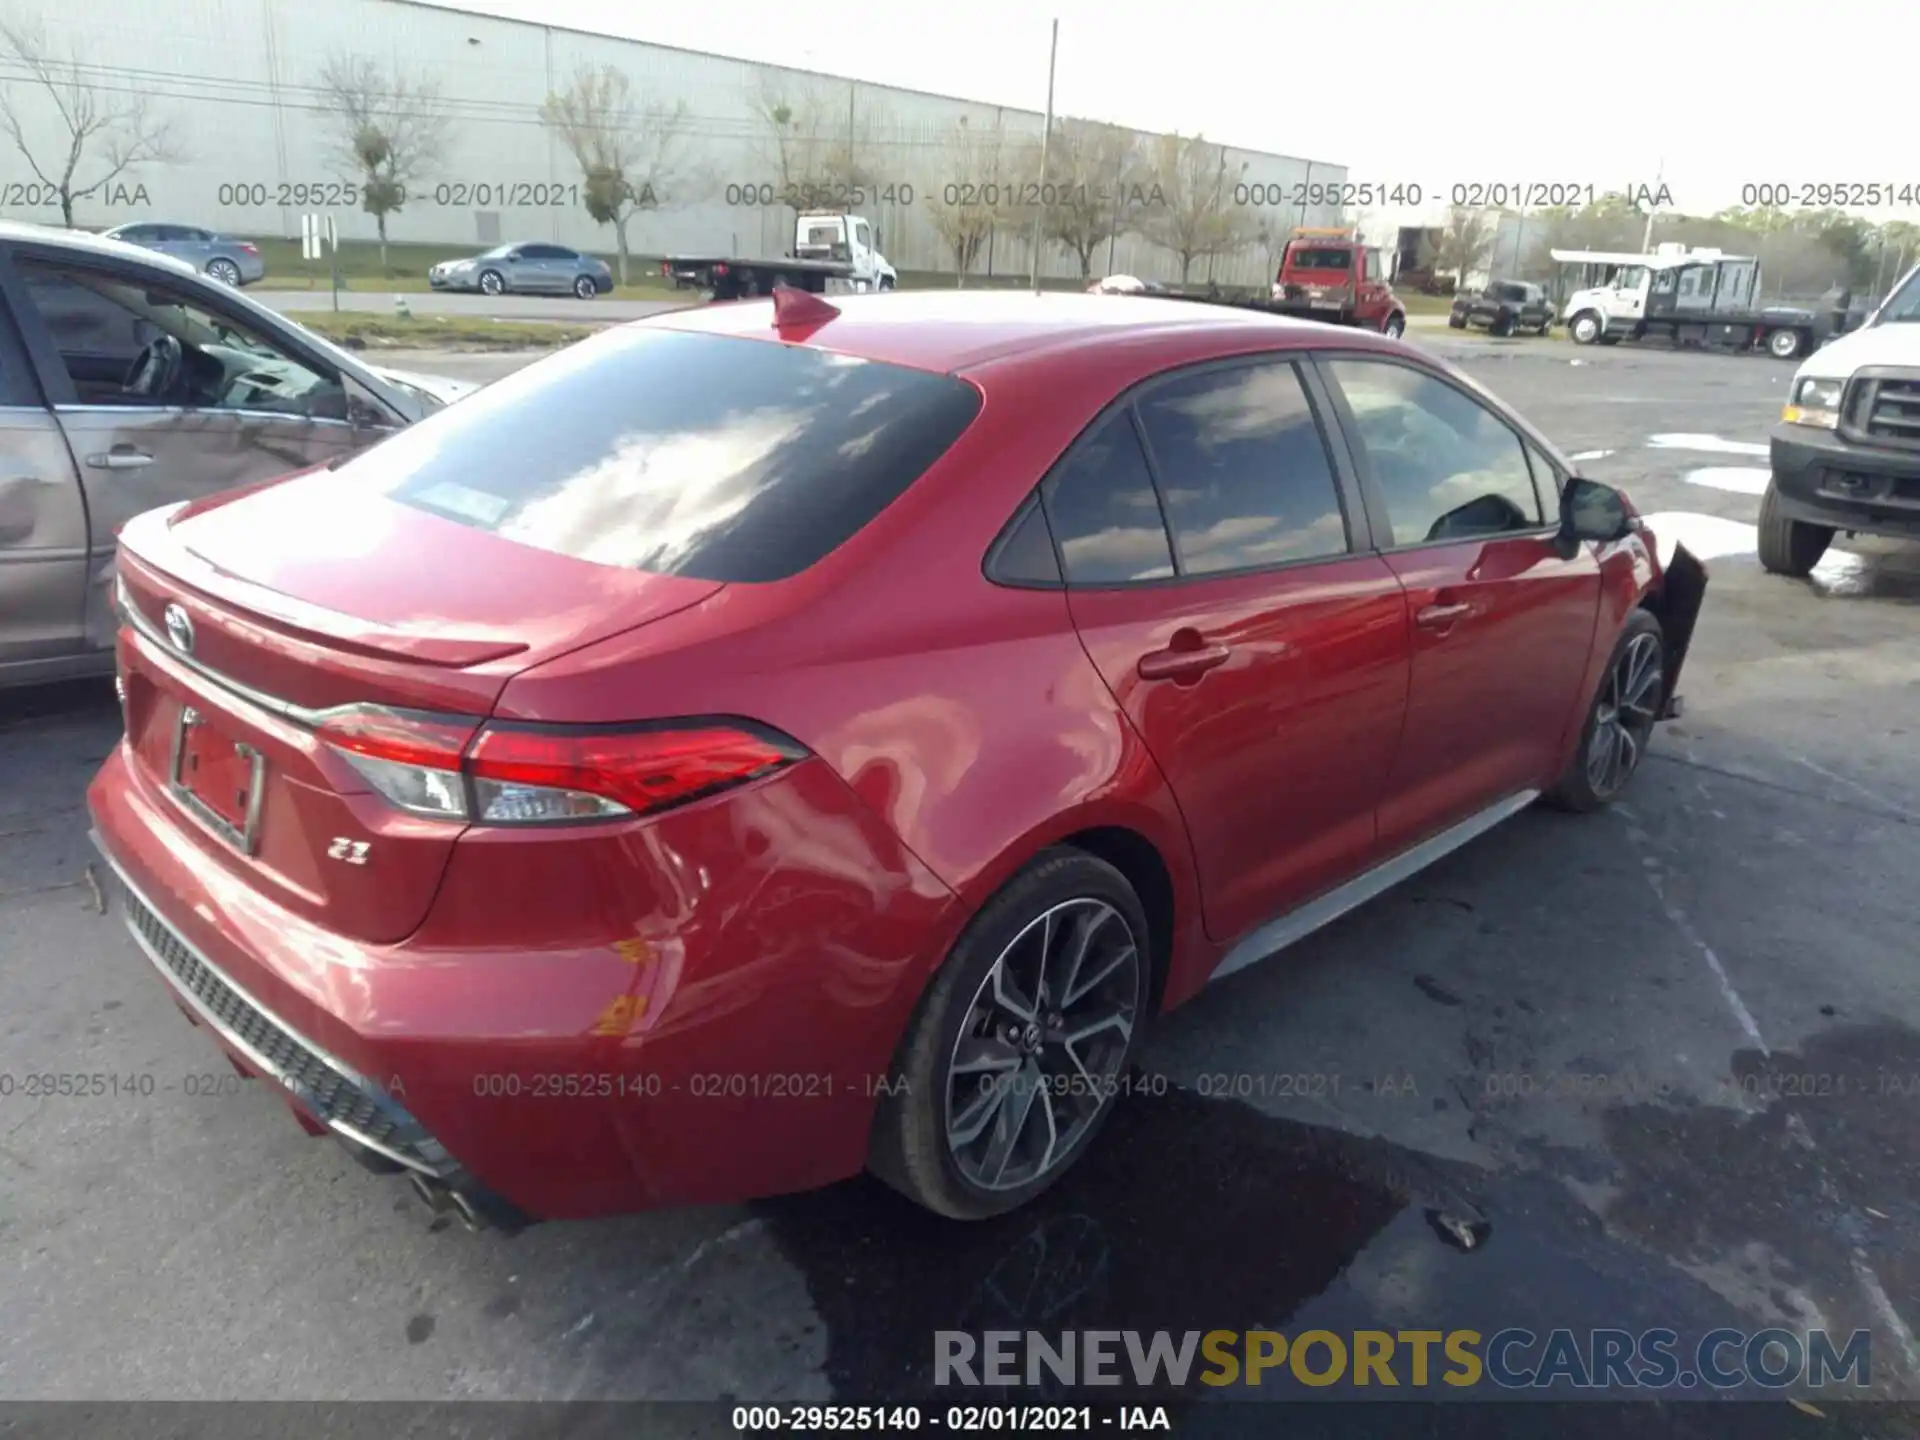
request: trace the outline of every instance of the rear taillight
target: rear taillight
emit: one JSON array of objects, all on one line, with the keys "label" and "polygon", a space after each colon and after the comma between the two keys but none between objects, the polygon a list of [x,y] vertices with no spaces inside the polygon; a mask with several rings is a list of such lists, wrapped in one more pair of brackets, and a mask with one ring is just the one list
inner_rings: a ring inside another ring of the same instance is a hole
[{"label": "rear taillight", "polygon": [[541,825],[646,815],[696,800],[766,775],[803,759],[806,752],[787,737],[743,721],[678,722],[619,729],[484,724],[468,719],[358,705],[327,714],[317,732],[387,800],[408,813],[492,825]]},{"label": "rear taillight", "polygon": [[461,757],[480,722],[464,717],[447,717],[372,706],[352,706],[326,713],[317,727],[319,734],[390,803],[410,813],[437,818],[466,820],[470,812],[460,768]]},{"label": "rear taillight", "polygon": [[237,248],[247,254],[257,256],[260,252],[255,244],[248,242],[240,242]]}]

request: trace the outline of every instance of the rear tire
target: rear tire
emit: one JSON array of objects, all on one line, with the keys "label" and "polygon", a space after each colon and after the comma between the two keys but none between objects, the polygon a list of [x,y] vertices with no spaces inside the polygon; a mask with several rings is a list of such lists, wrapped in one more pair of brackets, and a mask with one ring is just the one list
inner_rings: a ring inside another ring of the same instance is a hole
[{"label": "rear tire", "polygon": [[573,286],[573,290],[577,298],[586,301],[596,299],[599,293],[598,286],[590,276],[583,275],[577,278]]},{"label": "rear tire", "polygon": [[1490,335],[1501,338],[1510,337],[1514,331],[1514,322],[1511,316],[1503,312],[1496,315],[1489,327]]},{"label": "rear tire", "polygon": [[1761,502],[1758,524],[1758,558],[1766,572],[1805,579],[1825,554],[1835,535],[1835,528],[1794,520],[1783,513],[1777,500],[1777,482],[1770,480]]},{"label": "rear tire", "polygon": [[1566,772],[1542,798],[1554,808],[1586,814],[1610,804],[1624,792],[1645,755],[1665,694],[1665,652],[1663,631],[1656,617],[1646,609],[1637,609],[1629,616],[1611,655],[1597,694],[1591,700],[1578,746]]},{"label": "rear tire", "polygon": [[1457,330],[1462,330],[1467,328],[1467,323],[1464,318],[1456,314],[1450,314],[1448,321],[1449,327]]},{"label": "rear tire", "polygon": [[241,284],[241,275],[237,266],[233,261],[223,258],[216,258],[208,263],[205,273],[215,281],[233,288],[239,288]]},{"label": "rear tire", "polygon": [[[885,1183],[929,1210],[952,1219],[976,1220],[1013,1211],[1053,1185],[1079,1159],[1108,1116],[1143,1032],[1153,991],[1149,932],[1138,896],[1118,869],[1082,851],[1061,847],[1045,851],[994,895],[970,922],[927,988],[900,1043],[873,1128],[868,1168]],[[1068,1061],[1075,1057],[1095,1083],[1074,1095],[1052,1084],[1078,1073]],[[1085,926],[1083,959],[1073,962]],[[1037,1021],[1021,1020],[1021,1001]]]},{"label": "rear tire", "polygon": [[1805,347],[1803,338],[1799,331],[1792,329],[1776,329],[1768,334],[1765,343],[1770,355],[1779,360],[1794,360],[1801,354]]}]

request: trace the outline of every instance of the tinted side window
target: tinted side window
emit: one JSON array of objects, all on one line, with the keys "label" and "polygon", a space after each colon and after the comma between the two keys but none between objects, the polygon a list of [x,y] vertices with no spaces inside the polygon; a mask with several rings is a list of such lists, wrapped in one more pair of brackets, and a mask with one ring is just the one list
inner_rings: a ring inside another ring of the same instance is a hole
[{"label": "tinted side window", "polygon": [[1333,472],[1299,376],[1291,362],[1269,362],[1204,372],[1156,386],[1137,403],[1184,575],[1203,575],[1347,553],[1346,531]]},{"label": "tinted side window", "polygon": [[1543,514],[1519,436],[1483,405],[1450,385],[1405,365],[1342,359],[1326,366],[1352,409],[1360,441],[1386,506],[1396,546],[1539,528]]},{"label": "tinted side window", "polygon": [[76,355],[112,360],[123,372],[160,329],[102,290],[88,287],[60,270],[29,261],[20,266],[28,295],[71,370]]},{"label": "tinted side window", "polygon": [[344,492],[362,488],[528,546],[595,563],[730,583],[772,581],[798,573],[840,546],[906,490],[953,445],[980,412],[980,391],[954,377],[797,346],[641,327],[610,331],[506,377],[390,437],[340,468],[334,479]]},{"label": "tinted side window", "polygon": [[1082,438],[1040,487],[1050,526],[1063,556],[1068,584],[1099,585],[1168,578],[1175,573],[1169,540],[1150,472],[1129,416],[1124,410],[1107,417],[1092,433]]}]

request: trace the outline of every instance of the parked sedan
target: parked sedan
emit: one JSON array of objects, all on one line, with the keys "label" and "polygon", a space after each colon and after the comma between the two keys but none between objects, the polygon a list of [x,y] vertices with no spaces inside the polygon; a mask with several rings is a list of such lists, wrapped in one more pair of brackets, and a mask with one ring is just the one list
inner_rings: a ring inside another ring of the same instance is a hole
[{"label": "parked sedan", "polygon": [[458,382],[375,369],[177,259],[79,232],[0,222],[0,687],[112,670],[114,629],[110,589],[117,531],[128,518],[150,507],[192,499],[354,453],[472,388]]},{"label": "parked sedan", "polygon": [[1478,291],[1456,296],[1449,317],[1449,325],[1456,329],[1482,325],[1494,336],[1508,336],[1519,330],[1527,330],[1543,336],[1548,333],[1554,320],[1554,306],[1540,285],[1523,282],[1495,281]]},{"label": "parked sedan", "polygon": [[142,222],[120,226],[104,232],[104,237],[150,249],[178,258],[212,279],[235,288],[255,283],[265,276],[265,263],[257,244],[196,227]]},{"label": "parked sedan", "polygon": [[428,278],[432,289],[476,292],[491,296],[513,293],[571,293],[582,299],[592,299],[615,288],[612,271],[604,261],[562,246],[540,243],[502,245],[473,258],[440,263],[430,267]]},{"label": "parked sedan", "polygon": [[1011,1210],[1053,1185],[1095,1139],[1153,1019],[1543,799],[1583,812],[1621,795],[1674,699],[1706,576],[1682,548],[1663,569],[1654,538],[1621,493],[1579,477],[1546,437],[1471,381],[1417,348],[1379,336],[1158,297],[917,293],[827,300],[786,291],[771,300],[678,311],[611,330],[534,364],[338,466],[136,518],[122,531],[120,663],[127,734],[89,788],[90,815],[134,933],[174,997],[245,1070],[276,1082],[303,1121],[477,1225],[722,1201],[823,1185],[866,1168],[935,1213],[969,1219]]}]

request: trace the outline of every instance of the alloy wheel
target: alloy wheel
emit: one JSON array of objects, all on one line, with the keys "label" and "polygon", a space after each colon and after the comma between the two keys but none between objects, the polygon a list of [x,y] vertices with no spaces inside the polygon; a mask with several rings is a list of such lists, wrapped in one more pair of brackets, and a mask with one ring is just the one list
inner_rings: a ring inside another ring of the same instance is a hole
[{"label": "alloy wheel", "polygon": [[1626,785],[1643,757],[1656,720],[1663,679],[1660,639],[1655,635],[1644,633],[1634,636],[1612,666],[1598,705],[1586,760],[1588,783],[1597,796],[1611,796]]},{"label": "alloy wheel", "polygon": [[985,1191],[1009,1190],[1032,1183],[1064,1164],[1098,1119],[1126,1061],[1143,991],[1140,941],[1119,911],[1103,900],[1085,897],[1059,903],[1028,923],[1001,952],[977,988],[949,1059],[945,1104],[945,1129],[949,1152],[963,1179]]}]

